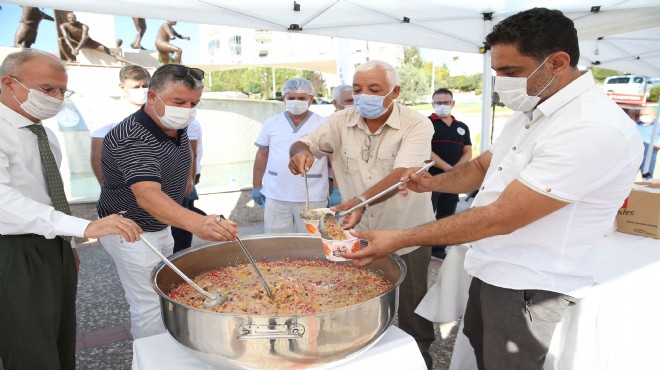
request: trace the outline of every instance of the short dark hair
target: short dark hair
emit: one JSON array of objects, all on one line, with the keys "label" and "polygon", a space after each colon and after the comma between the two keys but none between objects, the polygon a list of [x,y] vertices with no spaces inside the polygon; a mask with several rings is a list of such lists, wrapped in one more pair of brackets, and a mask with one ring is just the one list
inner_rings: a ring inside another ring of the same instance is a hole
[{"label": "short dark hair", "polygon": [[203,81],[196,78],[190,73],[185,73],[182,77],[180,72],[182,68],[189,70],[189,67],[177,64],[173,64],[166,64],[160,67],[153,73],[149,86],[149,90],[160,92],[171,85],[180,85],[192,90],[199,90],[204,88]]},{"label": "short dark hair", "polygon": [[144,67],[136,65],[129,65],[121,68],[119,74],[120,83],[124,83],[127,79],[130,80],[139,81],[143,80],[150,81],[151,77],[148,71]]},{"label": "short dark hair", "polygon": [[449,89],[445,88],[439,88],[433,92],[432,97],[433,97],[438,94],[447,94],[451,96],[453,101],[453,94]]},{"label": "short dark hair", "polygon": [[579,56],[579,47],[577,33],[573,21],[558,10],[552,10],[545,8],[534,8],[514,14],[497,24],[486,38],[486,46],[490,47],[500,44],[506,44],[515,45],[521,54],[535,59],[541,62],[552,53],[560,51],[566,52],[570,58],[570,67],[577,67]]}]

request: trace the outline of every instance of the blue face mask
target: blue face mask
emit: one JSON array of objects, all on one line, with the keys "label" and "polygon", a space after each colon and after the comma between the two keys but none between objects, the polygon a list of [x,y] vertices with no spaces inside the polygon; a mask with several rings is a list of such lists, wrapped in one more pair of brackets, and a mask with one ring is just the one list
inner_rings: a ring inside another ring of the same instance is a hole
[{"label": "blue face mask", "polygon": [[363,117],[367,119],[375,119],[383,115],[387,110],[394,100],[390,104],[386,109],[383,105],[384,99],[393,91],[393,87],[388,94],[383,96],[367,94],[361,94],[353,95],[354,99],[354,107],[357,113],[358,113]]}]

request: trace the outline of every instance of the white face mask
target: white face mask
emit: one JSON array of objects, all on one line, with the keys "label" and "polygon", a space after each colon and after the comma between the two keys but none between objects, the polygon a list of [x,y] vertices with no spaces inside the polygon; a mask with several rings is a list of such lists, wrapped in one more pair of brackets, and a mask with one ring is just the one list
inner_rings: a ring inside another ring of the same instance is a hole
[{"label": "white face mask", "polygon": [[296,100],[286,100],[285,102],[286,106],[286,110],[293,115],[300,115],[304,113],[308,110],[309,105],[308,101]]},{"label": "white face mask", "polygon": [[444,105],[434,105],[434,110],[436,115],[442,118],[449,116],[451,114],[452,106],[450,105],[446,105],[442,104]]},{"label": "white face mask", "polygon": [[64,106],[64,101],[53,97],[34,89],[29,89],[14,77],[14,80],[29,91],[27,99],[22,103],[12,94],[14,98],[20,105],[21,109],[33,117],[39,120],[45,120],[54,117]]},{"label": "white face mask", "polygon": [[496,76],[494,86],[494,91],[498,93],[500,100],[510,109],[517,111],[528,112],[535,108],[541,99],[539,96],[555,79],[554,75],[550,82],[535,96],[531,96],[527,94],[527,83],[529,78],[548,60],[549,56],[526,78],[524,77],[516,77]]},{"label": "white face mask", "polygon": [[183,129],[187,127],[194,119],[196,115],[196,107],[190,108],[184,108],[180,107],[170,106],[164,103],[160,97],[156,94],[159,100],[163,103],[165,107],[165,111],[162,117],[157,114],[155,110],[155,105],[153,108],[156,115],[164,126],[169,129]]},{"label": "white face mask", "polygon": [[147,100],[147,96],[148,88],[130,88],[132,89],[128,89],[128,94],[127,98],[130,102],[134,104],[141,105],[145,104]]}]

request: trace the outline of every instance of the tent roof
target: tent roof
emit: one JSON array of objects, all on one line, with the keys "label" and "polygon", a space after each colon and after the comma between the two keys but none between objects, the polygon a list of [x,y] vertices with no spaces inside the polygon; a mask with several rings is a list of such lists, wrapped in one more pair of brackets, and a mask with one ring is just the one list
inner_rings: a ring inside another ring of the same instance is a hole
[{"label": "tent roof", "polygon": [[[597,7],[592,7],[593,3],[582,0],[541,0],[532,2],[516,0],[475,0],[462,2],[450,0],[298,0],[300,11],[294,11],[294,2],[290,0],[251,0],[247,1],[225,0],[114,0],[110,2],[94,0],[5,0],[10,3],[100,13],[182,21],[289,32],[297,32],[385,42],[429,48],[477,53],[491,26],[510,15],[534,6],[542,6],[559,9],[574,20],[581,40],[585,40],[660,26],[660,5],[657,0],[600,0]],[[492,22],[484,22],[484,17],[492,17]]]}]

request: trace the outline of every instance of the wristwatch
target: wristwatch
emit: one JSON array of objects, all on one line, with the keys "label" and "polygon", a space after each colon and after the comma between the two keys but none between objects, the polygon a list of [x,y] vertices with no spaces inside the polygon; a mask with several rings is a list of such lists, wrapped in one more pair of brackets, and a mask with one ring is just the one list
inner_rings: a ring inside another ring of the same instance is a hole
[{"label": "wristwatch", "polygon": [[[360,203],[364,202],[367,200],[362,196],[354,196],[353,199],[356,199],[360,201]],[[362,206],[364,206],[364,211],[366,211],[369,207],[370,206],[366,203]]]}]

